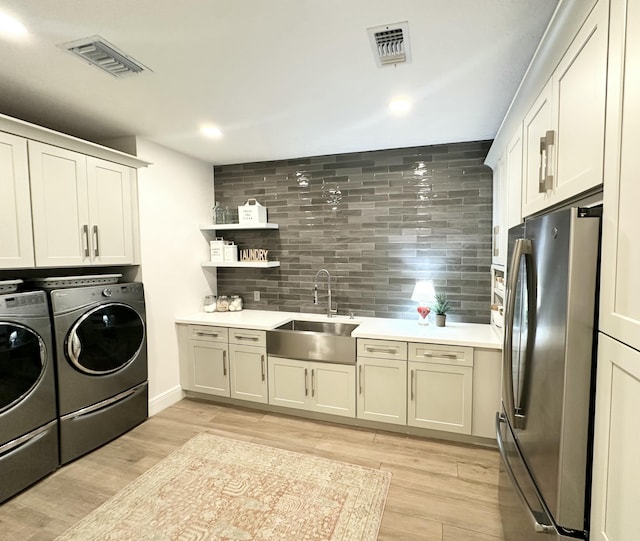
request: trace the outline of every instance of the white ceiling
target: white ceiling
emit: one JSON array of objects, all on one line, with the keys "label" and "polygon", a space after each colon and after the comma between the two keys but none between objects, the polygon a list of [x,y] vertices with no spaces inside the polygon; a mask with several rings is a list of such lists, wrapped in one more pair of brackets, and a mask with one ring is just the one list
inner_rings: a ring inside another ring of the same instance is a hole
[{"label": "white ceiling", "polygon": [[[0,112],[97,142],[134,134],[216,165],[493,138],[558,0],[45,0],[0,0],[0,10],[19,18],[32,31],[27,41],[0,41]],[[154,71],[119,79],[93,68],[57,45],[97,34]],[[366,28],[408,20],[412,58],[411,64],[379,68],[375,64]],[[401,95],[411,99],[414,105],[408,114],[394,117],[386,107],[391,98]],[[222,139],[206,139],[198,132],[202,124],[215,124],[224,132]]]}]

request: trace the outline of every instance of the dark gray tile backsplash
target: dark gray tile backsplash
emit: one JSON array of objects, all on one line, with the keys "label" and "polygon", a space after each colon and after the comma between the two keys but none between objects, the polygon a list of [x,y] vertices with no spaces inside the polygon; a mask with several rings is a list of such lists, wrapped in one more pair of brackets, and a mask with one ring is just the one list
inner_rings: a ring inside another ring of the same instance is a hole
[{"label": "dark gray tile backsplash", "polygon": [[[445,293],[453,306],[448,318],[455,321],[489,323],[492,205],[492,171],[482,164],[492,141],[482,141],[245,164],[216,166],[214,176],[216,201],[225,206],[235,207],[254,197],[268,209],[268,221],[279,224],[279,230],[253,230],[225,232],[224,238],[236,241],[240,248],[264,248],[269,250],[269,259],[281,261],[280,268],[258,269],[218,268],[218,294],[241,294],[246,308],[301,312],[323,312],[326,308],[326,277],[319,279],[320,306],[313,306],[313,279],[318,269],[325,268],[332,274],[333,301],[338,303],[339,314],[400,318],[417,318],[416,303],[410,300],[416,279],[433,279],[436,291]],[[253,300],[253,291],[260,291],[260,303]]]}]

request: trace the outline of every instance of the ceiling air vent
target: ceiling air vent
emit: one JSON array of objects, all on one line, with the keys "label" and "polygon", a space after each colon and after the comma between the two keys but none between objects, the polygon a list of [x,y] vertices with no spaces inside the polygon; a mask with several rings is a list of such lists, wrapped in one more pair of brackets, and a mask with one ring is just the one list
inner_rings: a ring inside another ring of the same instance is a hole
[{"label": "ceiling air vent", "polygon": [[395,65],[401,63],[407,63],[411,61],[408,27],[408,22],[406,22],[384,25],[368,29],[370,40],[374,53],[376,64],[380,67],[387,65]]},{"label": "ceiling air vent", "polygon": [[99,36],[92,36],[92,37],[60,45],[65,49],[113,76],[120,77],[137,74],[142,72],[151,70],[118,49],[103,38]]}]

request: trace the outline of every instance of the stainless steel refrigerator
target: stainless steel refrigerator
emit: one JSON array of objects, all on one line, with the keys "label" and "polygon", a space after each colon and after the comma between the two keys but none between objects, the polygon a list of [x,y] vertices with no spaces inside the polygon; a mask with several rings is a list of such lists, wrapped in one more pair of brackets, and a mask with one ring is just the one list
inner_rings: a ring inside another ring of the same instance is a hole
[{"label": "stainless steel refrigerator", "polygon": [[598,260],[599,254],[600,210],[572,207],[529,220],[509,231],[503,362],[502,409],[496,416],[497,438],[501,455],[499,495],[505,541],[588,538],[588,521],[592,436],[592,407]]}]

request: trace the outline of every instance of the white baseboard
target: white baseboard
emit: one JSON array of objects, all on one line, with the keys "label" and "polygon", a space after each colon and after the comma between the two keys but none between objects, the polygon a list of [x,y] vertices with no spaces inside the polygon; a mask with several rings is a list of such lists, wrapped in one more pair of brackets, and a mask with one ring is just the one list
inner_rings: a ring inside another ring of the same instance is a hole
[{"label": "white baseboard", "polygon": [[149,416],[152,416],[158,413],[164,409],[180,401],[185,396],[180,385],[179,385],[149,400]]}]

